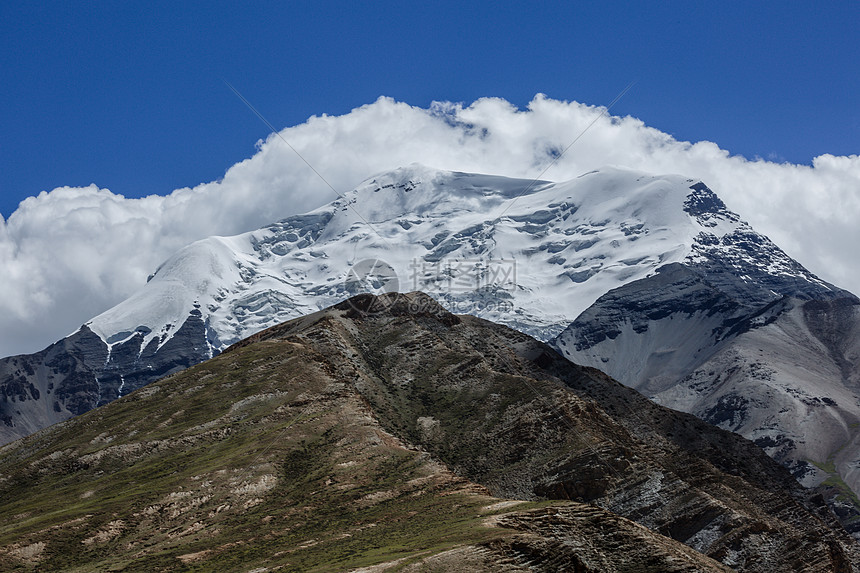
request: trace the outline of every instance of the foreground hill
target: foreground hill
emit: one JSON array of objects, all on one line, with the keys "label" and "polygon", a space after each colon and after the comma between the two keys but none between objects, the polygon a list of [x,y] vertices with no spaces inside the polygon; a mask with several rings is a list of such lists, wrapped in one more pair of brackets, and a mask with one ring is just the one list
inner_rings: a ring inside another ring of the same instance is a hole
[{"label": "foreground hill", "polygon": [[0,565],[4,570],[147,571],[220,570],[343,571],[385,562],[409,571],[727,571],[858,571],[860,546],[838,525],[821,498],[810,497],[783,468],[743,438],[657,405],[597,371],[572,365],[544,344],[510,329],[472,317],[451,315],[424,294],[359,297],[259,333],[209,361],[159,381],[107,405],[0,449],[0,498],[5,519],[0,528]]}]

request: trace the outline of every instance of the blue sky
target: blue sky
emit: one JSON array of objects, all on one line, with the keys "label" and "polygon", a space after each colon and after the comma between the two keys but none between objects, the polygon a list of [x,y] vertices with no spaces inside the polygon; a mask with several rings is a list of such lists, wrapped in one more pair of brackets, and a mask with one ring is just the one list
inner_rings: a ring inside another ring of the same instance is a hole
[{"label": "blue sky", "polygon": [[3,2],[0,7],[0,212],[7,218],[22,198],[63,185],[80,186],[94,183],[131,198],[219,179],[228,167],[254,153],[254,143],[269,131],[221,81],[230,81],[278,128],[303,123],[310,115],[341,114],[384,95],[425,108],[435,99],[469,103],[491,95],[524,107],[538,91],[556,99],[606,105],[633,80],[636,84],[612,110],[612,114],[631,115],[683,141],[711,140],[733,154],[806,164],[820,154],[846,155],[860,153],[860,73],[860,1],[839,0],[831,2],[562,2],[301,2]]}]

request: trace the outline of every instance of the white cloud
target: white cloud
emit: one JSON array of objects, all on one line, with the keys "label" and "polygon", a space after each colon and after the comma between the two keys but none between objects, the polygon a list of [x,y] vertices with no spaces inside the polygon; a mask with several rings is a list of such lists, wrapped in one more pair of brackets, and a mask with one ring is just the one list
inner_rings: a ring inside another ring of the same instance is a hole
[{"label": "white cloud", "polygon": [[[486,98],[467,106],[439,102],[424,110],[385,97],[342,116],[318,116],[280,133],[338,191],[347,191],[371,174],[415,162],[447,169],[536,178],[592,121],[598,120],[544,175],[545,180],[566,180],[609,163],[656,173],[679,173],[704,180],[726,203],[815,273],[854,292],[860,292],[860,235],[856,222],[860,216],[860,157],[822,155],[810,167],[734,157],[711,142],[682,143],[634,118],[601,116],[602,108],[537,96],[524,111],[498,98]],[[97,187],[61,188],[29,198],[4,222],[0,217],[0,267],[3,271],[0,305],[0,356],[38,350],[134,292],[165,257],[189,242],[212,234],[229,235],[256,228],[277,219],[314,208],[335,198],[335,194],[274,134],[258,146],[256,155],[231,167],[221,181],[173,191],[170,195],[131,199]]]}]

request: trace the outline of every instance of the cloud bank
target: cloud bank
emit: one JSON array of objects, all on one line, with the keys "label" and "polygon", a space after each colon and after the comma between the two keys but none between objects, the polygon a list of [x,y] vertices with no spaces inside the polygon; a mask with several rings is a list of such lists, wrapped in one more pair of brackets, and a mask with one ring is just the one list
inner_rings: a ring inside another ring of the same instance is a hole
[{"label": "cloud bank", "polygon": [[[384,97],[341,116],[317,116],[279,133],[338,191],[347,191],[371,175],[414,162],[445,169],[495,174],[562,181],[609,164],[661,174],[676,173],[704,180],[734,210],[820,277],[860,294],[860,156],[818,156],[811,166],[777,163],[734,156],[710,142],[681,142],[635,118],[606,115],[604,108],[550,99],[538,94],[524,111],[501,99],[485,98],[468,105],[435,102],[427,110]],[[37,351],[135,292],[164,259],[189,242],[212,235],[229,235],[251,230],[290,215],[310,210],[337,197],[276,134],[258,143],[255,155],[230,167],[222,180],[134,200],[94,185],[82,188],[62,187],[27,199],[5,222],[0,216],[0,291],[0,356]],[[551,162],[581,133],[582,137],[555,163]]]}]

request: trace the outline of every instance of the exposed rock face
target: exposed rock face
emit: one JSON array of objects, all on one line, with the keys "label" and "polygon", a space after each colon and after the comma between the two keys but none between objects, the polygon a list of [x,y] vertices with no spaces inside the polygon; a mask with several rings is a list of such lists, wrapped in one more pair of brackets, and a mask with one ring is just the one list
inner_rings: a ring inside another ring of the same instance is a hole
[{"label": "exposed rock face", "polygon": [[84,327],[72,336],[52,345],[38,354],[5,358],[0,363],[0,419],[3,423],[0,427],[0,435],[7,441],[33,432],[72,415],[81,414],[95,407],[99,400],[99,386],[94,371],[104,365],[107,355],[107,348],[100,338]]},{"label": "exposed rock face", "polygon": [[513,330],[472,317],[450,315],[425,295],[364,296],[254,335],[214,359],[146,387],[105,406],[0,449],[0,493],[13,520],[0,528],[0,567],[34,566],[47,570],[82,566],[133,571],[178,570],[189,565],[222,572],[255,568],[340,571],[384,563],[411,571],[858,571],[860,547],[841,527],[820,498],[809,497],[784,469],[743,438],[655,404],[597,371],[572,365],[546,345]]},{"label": "exposed rock face", "polygon": [[692,413],[709,422],[744,435],[788,467],[807,486],[827,485],[832,503],[843,507],[850,528],[858,527],[855,501],[851,491],[860,491],[860,437],[855,429],[860,425],[860,389],[857,366],[860,348],[860,302],[852,296],[822,300],[803,300],[788,295],[751,308],[747,301],[714,285],[696,270],[680,265],[663,268],[656,276],[613,290],[582,314],[554,343],[570,360],[597,367],[667,407]]},{"label": "exposed rock face", "polygon": [[758,233],[749,225],[728,209],[722,201],[701,181],[690,186],[691,191],[684,204],[684,211],[693,218],[702,229],[695,238],[690,254],[683,262],[703,276],[717,289],[743,304],[753,307],[786,295],[806,300],[827,300],[843,297],[855,297],[846,291],[824,282],[791,258],[768,238]]},{"label": "exposed rock face", "polygon": [[173,337],[168,339],[159,347],[159,339],[154,339],[143,349],[142,340],[148,329],[144,327],[109,345],[85,326],[72,335],[35,354],[9,357],[0,361],[0,443],[5,443],[29,434],[75,415],[79,415],[128,393],[173,372],[181,370],[211,357],[213,351],[206,343],[204,323],[199,310],[194,310]]},{"label": "exposed rock face", "polygon": [[408,572],[427,571],[471,572],[568,571],[580,573],[617,572],[643,573],[694,572],[727,572],[732,570],[673,540],[657,534],[631,521],[593,505],[572,503],[526,512],[513,512],[494,519],[495,523],[519,531],[517,535],[476,546],[461,547],[435,555],[403,569]]}]

